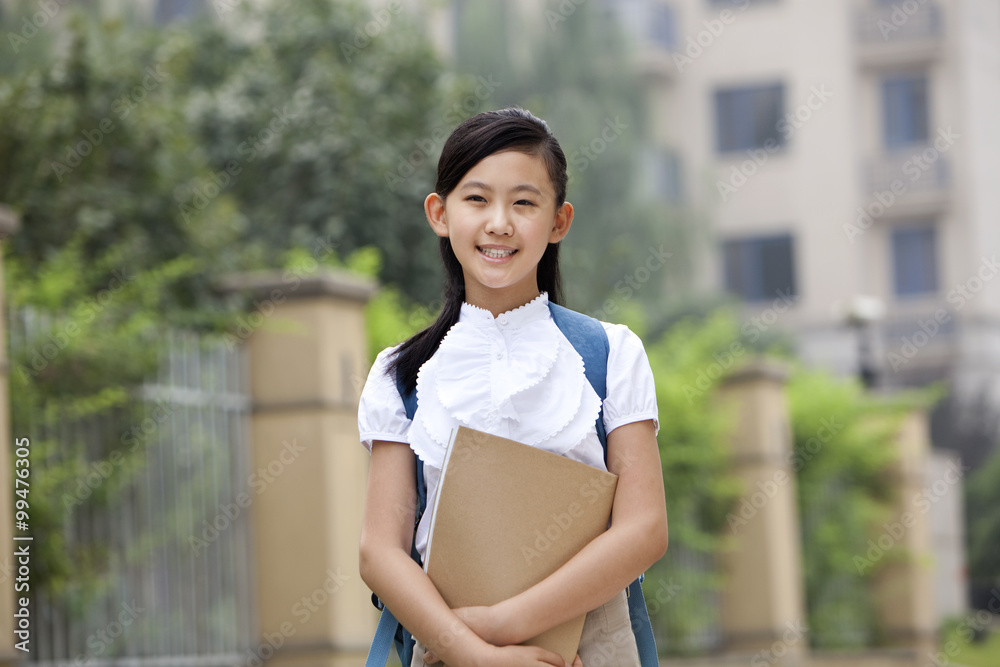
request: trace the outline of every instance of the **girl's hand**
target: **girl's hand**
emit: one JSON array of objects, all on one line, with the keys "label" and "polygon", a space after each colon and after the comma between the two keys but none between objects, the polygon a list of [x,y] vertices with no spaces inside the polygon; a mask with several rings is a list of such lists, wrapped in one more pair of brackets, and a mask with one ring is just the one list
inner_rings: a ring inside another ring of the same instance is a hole
[{"label": "girl's hand", "polygon": [[[515,645],[500,647],[490,647],[490,652],[479,664],[493,667],[584,667],[578,654],[572,665],[568,665],[559,654],[538,647]],[[424,664],[432,664],[438,662],[437,656],[430,652],[426,652],[423,658]]]}]

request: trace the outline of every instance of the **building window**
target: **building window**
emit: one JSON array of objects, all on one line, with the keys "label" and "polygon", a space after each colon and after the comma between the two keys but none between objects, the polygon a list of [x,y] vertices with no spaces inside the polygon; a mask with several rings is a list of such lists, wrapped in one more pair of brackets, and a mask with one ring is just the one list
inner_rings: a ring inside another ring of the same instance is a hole
[{"label": "building window", "polygon": [[763,86],[718,89],[715,93],[717,148],[720,153],[747,150],[757,148],[779,146],[783,144],[783,135],[777,128],[783,112],[784,88],[782,84]]},{"label": "building window", "polygon": [[882,80],[883,118],[885,144],[887,148],[893,149],[927,142],[929,134],[928,93],[928,84],[926,75],[920,74],[890,76]]},{"label": "building window", "polygon": [[726,290],[748,301],[761,301],[776,298],[780,296],[793,297],[797,295],[794,274],[794,255],[793,240],[790,234],[728,240],[723,245],[723,252]]},{"label": "building window", "polygon": [[902,227],[891,230],[891,243],[894,291],[897,297],[917,296],[936,292],[938,288],[938,277],[936,255],[936,232],[934,227]]}]

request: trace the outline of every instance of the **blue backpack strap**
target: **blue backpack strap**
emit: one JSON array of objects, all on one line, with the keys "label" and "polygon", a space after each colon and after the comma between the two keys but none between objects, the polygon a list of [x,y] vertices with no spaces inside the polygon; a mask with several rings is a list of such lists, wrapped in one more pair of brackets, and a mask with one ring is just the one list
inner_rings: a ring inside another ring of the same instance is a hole
[{"label": "blue backpack strap", "polygon": [[[602,324],[596,319],[558,305],[549,301],[549,308],[555,323],[583,359],[585,374],[589,382],[603,403],[607,393],[606,381],[609,350],[609,342]],[[602,406],[595,423],[598,436],[604,451],[605,464],[607,461],[607,448]]]},{"label": "blue backpack strap", "polygon": [[[556,324],[583,359],[586,377],[602,401],[607,397],[606,375],[609,352],[609,342],[602,324],[596,319],[549,302],[550,311]],[[658,667],[659,661],[652,628],[641,587],[642,575],[628,587],[628,600],[631,622],[642,667]],[[595,424],[607,464],[607,438],[603,420],[603,406]]]},{"label": "blue backpack strap", "polygon": [[641,667],[656,667],[660,665],[652,628],[641,585],[644,575],[640,575],[628,588],[628,601],[631,625],[635,636]]},{"label": "blue backpack strap", "polygon": [[[418,456],[416,459],[416,473],[417,503],[415,523],[419,523],[426,506],[426,489],[423,471],[423,462]],[[397,377],[396,387],[403,401],[407,419],[412,420],[417,407],[417,399],[415,391],[407,392],[405,386],[400,378]],[[411,554],[417,562],[421,562],[416,552],[414,544]]]},{"label": "blue backpack strap", "polygon": [[[375,634],[364,667],[385,667],[391,648],[395,642],[397,631],[399,624],[389,609],[383,607]],[[397,644],[397,652],[399,647]]]}]

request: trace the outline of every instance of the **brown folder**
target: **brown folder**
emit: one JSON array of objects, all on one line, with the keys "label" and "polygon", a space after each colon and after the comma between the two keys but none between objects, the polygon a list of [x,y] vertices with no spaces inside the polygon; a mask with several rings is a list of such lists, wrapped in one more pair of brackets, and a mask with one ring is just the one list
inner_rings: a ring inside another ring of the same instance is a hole
[{"label": "brown folder", "polygon": [[[525,590],[547,577],[608,527],[618,476],[540,449],[464,427],[454,430],[434,500],[435,507],[425,560],[426,571],[450,608],[494,604]],[[580,616],[525,643],[556,651],[571,665],[578,649],[585,616]]]}]

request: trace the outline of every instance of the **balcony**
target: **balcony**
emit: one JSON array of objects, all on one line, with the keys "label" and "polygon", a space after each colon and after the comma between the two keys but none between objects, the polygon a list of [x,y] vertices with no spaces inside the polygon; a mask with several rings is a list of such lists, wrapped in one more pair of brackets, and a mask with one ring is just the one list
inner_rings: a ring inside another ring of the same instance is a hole
[{"label": "balcony", "polygon": [[882,203],[887,217],[911,216],[915,213],[934,215],[941,213],[947,208],[950,196],[951,177],[949,161],[946,152],[949,147],[940,135],[936,144],[915,147],[902,151],[886,154],[870,160],[865,169],[865,199]]},{"label": "balcony", "polygon": [[931,0],[920,3],[915,0],[911,3],[895,3],[891,5],[874,5],[860,11],[857,18],[858,57],[862,65],[868,67],[891,67],[931,63],[940,58],[943,52],[944,31],[943,12],[939,4]]}]

